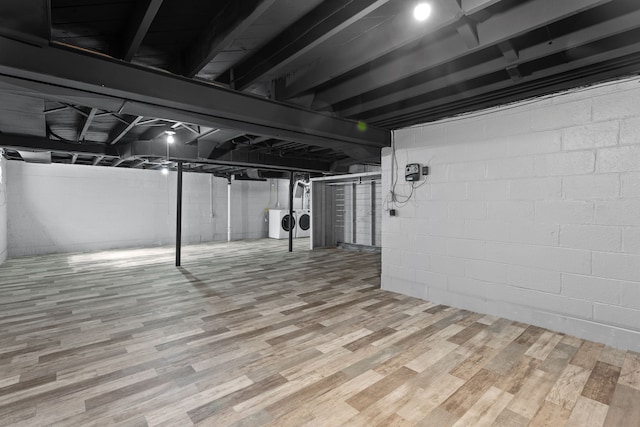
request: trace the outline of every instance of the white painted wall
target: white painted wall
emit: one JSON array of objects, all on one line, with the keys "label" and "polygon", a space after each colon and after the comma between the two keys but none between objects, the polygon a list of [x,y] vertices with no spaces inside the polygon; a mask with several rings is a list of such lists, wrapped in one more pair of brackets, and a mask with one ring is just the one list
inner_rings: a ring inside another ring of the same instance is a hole
[{"label": "white painted wall", "polygon": [[0,265],[6,260],[8,254],[7,247],[7,208],[6,175],[6,161],[0,154]]},{"label": "white painted wall", "polygon": [[[395,136],[401,179],[405,163],[414,162],[431,165],[432,173],[407,206],[399,209],[399,217],[383,216],[382,288],[440,303],[525,322],[640,352],[640,85],[637,79],[605,84],[469,116],[396,131]],[[391,188],[391,149],[383,153],[383,192]],[[409,193],[404,183],[398,190]]]},{"label": "white painted wall", "polygon": [[[88,251],[113,248],[171,244],[175,242],[176,174],[163,175],[157,171],[55,164],[47,165],[11,161],[7,163],[8,221],[8,252],[11,257],[46,253]],[[227,239],[227,180],[206,174],[185,173],[183,184],[183,244]],[[268,231],[264,209],[276,204],[276,180],[263,182],[237,181],[232,182],[232,239],[249,239],[266,237]],[[281,179],[278,185],[281,189],[280,199],[285,201],[288,183]]]},{"label": "white painted wall", "polygon": [[[338,241],[348,243],[371,246],[381,246],[381,190],[380,182],[374,182],[374,192],[372,201],[371,182],[367,181],[363,183],[347,184],[336,187],[336,195],[337,201],[336,228],[338,235]],[[354,190],[355,188],[355,207],[353,202]],[[372,220],[375,229],[372,234]]]}]

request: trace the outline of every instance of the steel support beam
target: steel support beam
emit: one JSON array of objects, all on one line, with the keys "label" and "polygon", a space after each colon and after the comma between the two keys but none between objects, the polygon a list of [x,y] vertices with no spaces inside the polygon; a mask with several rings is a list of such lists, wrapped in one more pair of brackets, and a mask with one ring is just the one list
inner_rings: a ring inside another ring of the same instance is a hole
[{"label": "steel support beam", "polygon": [[[602,4],[612,0],[577,0],[569,2],[560,2],[556,0],[536,0],[522,3],[475,26],[475,33],[465,38],[455,34],[435,43],[422,47],[419,53],[396,58],[362,74],[346,80],[317,94],[316,97],[320,102],[332,105],[342,101],[412,76],[424,71],[455,60],[468,54],[508,40],[540,27]],[[479,41],[472,49],[468,44],[474,36]]]},{"label": "steel support beam", "polygon": [[128,117],[128,124],[124,124],[114,129],[110,135],[110,140],[109,144],[114,145],[120,141],[129,131],[135,127],[140,120],[142,120],[143,116],[138,116],[136,117]]},{"label": "steel support beam", "polygon": [[237,150],[229,151],[222,153],[216,153],[215,149],[209,159],[219,162],[250,167],[268,167],[276,169],[289,169],[294,167],[301,171],[310,172],[331,172],[331,163],[303,158],[289,157],[282,157],[275,155],[262,153],[255,151]]},{"label": "steel support beam", "polygon": [[78,141],[83,141],[90,127],[92,122],[95,117],[97,110],[96,108],[91,108],[90,112],[89,113],[85,118],[83,125],[78,135],[77,140]]},{"label": "steel support beam", "polygon": [[115,148],[99,144],[78,144],[65,142],[41,137],[17,135],[0,133],[0,147],[17,150],[24,149],[28,149],[40,151],[63,152],[73,154],[94,156],[98,155],[109,156],[118,156]]},{"label": "steel support beam", "polygon": [[231,82],[236,90],[243,90],[260,78],[285,66],[346,28],[388,2],[390,0],[330,0],[323,2],[282,32],[249,58],[233,68],[234,80]]},{"label": "steel support beam", "polygon": [[331,163],[323,161],[313,160],[306,158],[284,157],[251,150],[217,150],[215,142],[200,141],[196,144],[171,144],[167,154],[167,143],[155,141],[137,141],[116,146],[121,158],[145,157],[149,158],[158,157],[166,157],[175,161],[179,160],[187,162],[200,163],[211,163],[278,170],[288,170],[295,168],[301,171],[326,173],[332,171]]},{"label": "steel support beam", "polygon": [[[170,117],[174,120],[215,128],[235,129],[249,133],[296,141],[304,144],[333,148],[345,151],[352,149],[355,155],[359,149],[364,156],[390,145],[391,134],[388,130],[370,126],[365,130],[359,130],[355,121],[341,119],[309,110],[234,91],[214,85],[182,78],[95,55],[57,47],[39,48],[11,40],[0,38],[0,74],[21,80],[22,87],[36,86],[42,91],[63,94],[67,91],[77,96],[78,91],[86,96],[85,102],[78,104],[101,108],[91,104],[91,97],[95,97],[100,105],[119,100],[122,113],[150,117]],[[0,75],[0,83],[5,78]]]},{"label": "steel support beam", "polygon": [[[128,102],[123,109],[129,113],[142,114],[154,117],[170,117],[198,123],[203,126],[223,128],[229,130],[237,129],[242,131],[238,134],[247,134],[268,136],[277,139],[285,139],[303,144],[327,148],[342,152],[355,159],[362,160],[372,159],[372,157],[379,158],[381,146],[374,139],[366,143],[344,142],[344,134],[341,139],[336,133],[335,139],[329,139],[296,131],[282,130],[278,132],[271,132],[262,125],[246,122],[241,126],[232,120],[223,119],[195,113],[186,113],[182,111],[132,102]],[[320,128],[325,126],[327,117],[326,115],[320,120],[316,117],[314,122],[308,124],[307,131],[315,132],[314,123]],[[350,132],[357,127],[356,121],[351,121],[352,125],[343,130]],[[368,127],[362,134],[366,134],[372,129]],[[374,128],[377,133],[382,128]],[[277,115],[273,120],[280,119]],[[385,129],[383,133],[389,133]]]},{"label": "steel support beam", "polygon": [[176,225],[176,247],[175,256],[176,254],[175,265],[177,266],[181,266],[181,250],[182,228],[182,201],[183,179],[183,163],[178,161],[177,168],[177,190]]},{"label": "steel support beam", "polygon": [[349,43],[343,46],[333,55],[332,59],[319,63],[300,76],[294,76],[284,90],[283,98],[288,99],[301,94],[335,77],[343,74],[419,39],[428,34],[455,23],[463,14],[456,1],[445,1],[437,3],[441,9],[437,15],[432,17],[428,25],[416,22],[411,15],[412,11],[408,10],[399,14],[389,22],[380,25],[365,36],[356,38]]},{"label": "steel support beam", "polygon": [[93,166],[97,166],[104,158],[104,156],[96,156],[92,163]]},{"label": "steel support beam", "polygon": [[510,40],[507,40],[502,42],[497,45],[499,49],[505,58],[509,62],[514,62],[519,59],[519,55],[517,50]]},{"label": "steel support beam", "polygon": [[184,63],[183,74],[188,77],[193,77],[200,71],[216,56],[230,46],[233,41],[237,38],[259,17],[273,4],[276,0],[235,0],[230,2],[216,15],[197,38],[198,42],[189,48],[184,54],[185,59]]},{"label": "steel support beam", "polygon": [[490,6],[497,3],[502,0],[461,0],[461,6],[466,15],[470,15],[478,12],[485,9]]},{"label": "steel support beam", "polygon": [[164,0],[137,0],[134,12],[128,25],[123,42],[123,50],[122,59],[126,61],[131,61],[138,50],[154,19],[163,1]]},{"label": "steel support beam", "polygon": [[51,13],[49,0],[2,0],[0,3],[0,36],[11,38],[17,40],[21,40],[28,43],[39,46],[44,46],[48,44],[51,37],[50,28]]},{"label": "steel support beam", "polygon": [[456,28],[458,34],[462,37],[465,42],[467,47],[470,49],[476,48],[479,44],[478,34],[477,29],[477,24],[469,19],[463,19],[460,24]]}]

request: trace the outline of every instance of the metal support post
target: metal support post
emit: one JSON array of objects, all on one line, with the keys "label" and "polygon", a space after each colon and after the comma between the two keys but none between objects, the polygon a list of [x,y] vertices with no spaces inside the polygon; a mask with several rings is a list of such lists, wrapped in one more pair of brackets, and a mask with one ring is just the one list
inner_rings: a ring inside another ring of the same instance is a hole
[{"label": "metal support post", "polygon": [[176,256],[175,265],[180,267],[181,263],[181,248],[182,214],[182,203],[183,171],[183,166],[182,162],[177,162],[177,199],[176,222]]},{"label": "metal support post", "polygon": [[289,252],[293,252],[293,226],[294,222],[293,211],[293,207],[294,185],[294,172],[290,170],[289,191]]},{"label": "metal support post", "polygon": [[227,242],[231,242],[231,187],[232,177],[230,176],[228,177],[227,196]]}]

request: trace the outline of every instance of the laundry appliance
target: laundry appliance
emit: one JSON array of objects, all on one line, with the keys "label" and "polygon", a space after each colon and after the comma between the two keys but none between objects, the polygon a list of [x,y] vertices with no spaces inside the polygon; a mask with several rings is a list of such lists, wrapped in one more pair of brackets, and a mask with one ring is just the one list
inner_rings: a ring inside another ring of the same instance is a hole
[{"label": "laundry appliance", "polygon": [[290,217],[289,210],[281,209],[269,209],[269,237],[277,239],[285,239],[289,237],[289,230],[291,226],[292,228],[294,238],[295,236],[297,225],[296,215],[295,210],[293,218]]},{"label": "laundry appliance", "polygon": [[311,230],[311,213],[310,209],[296,209],[295,212],[297,224],[296,225],[296,229],[294,233],[294,237],[309,237]]}]

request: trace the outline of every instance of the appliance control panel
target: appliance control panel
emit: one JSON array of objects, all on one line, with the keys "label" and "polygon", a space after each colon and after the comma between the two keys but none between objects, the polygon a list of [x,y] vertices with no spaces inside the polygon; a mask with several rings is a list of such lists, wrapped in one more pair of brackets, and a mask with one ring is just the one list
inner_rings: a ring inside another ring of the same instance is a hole
[{"label": "appliance control panel", "polygon": [[405,181],[409,182],[418,181],[420,180],[421,172],[421,165],[417,163],[410,163],[412,164],[407,164],[405,167]]}]

